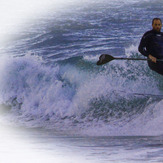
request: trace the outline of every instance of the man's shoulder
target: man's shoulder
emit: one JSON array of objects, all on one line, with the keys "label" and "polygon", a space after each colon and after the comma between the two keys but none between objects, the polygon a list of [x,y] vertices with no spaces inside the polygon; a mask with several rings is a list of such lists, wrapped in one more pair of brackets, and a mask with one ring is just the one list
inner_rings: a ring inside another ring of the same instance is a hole
[{"label": "man's shoulder", "polygon": [[143,36],[144,40],[147,36],[148,37],[154,34],[154,31],[152,30],[148,30],[150,31],[145,32]]},{"label": "man's shoulder", "polygon": [[153,30],[148,30],[150,31],[145,32],[144,36],[146,36],[150,34],[153,34],[154,33]]}]

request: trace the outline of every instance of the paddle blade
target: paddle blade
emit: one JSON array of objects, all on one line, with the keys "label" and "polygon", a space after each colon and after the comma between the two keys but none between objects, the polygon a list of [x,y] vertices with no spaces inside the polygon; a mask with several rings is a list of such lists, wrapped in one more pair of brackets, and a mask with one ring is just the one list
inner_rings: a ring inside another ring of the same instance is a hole
[{"label": "paddle blade", "polygon": [[100,65],[102,65],[107,63],[115,59],[113,56],[107,54],[103,54],[99,57],[99,61],[95,64]]}]

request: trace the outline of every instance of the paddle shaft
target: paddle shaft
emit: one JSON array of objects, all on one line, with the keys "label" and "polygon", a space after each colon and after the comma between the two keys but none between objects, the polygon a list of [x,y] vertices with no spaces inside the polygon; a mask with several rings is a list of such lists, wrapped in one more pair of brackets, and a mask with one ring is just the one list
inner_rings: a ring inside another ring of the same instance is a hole
[{"label": "paddle shaft", "polygon": [[[151,59],[141,58],[125,58],[117,57],[115,58],[114,56],[114,59],[119,60],[142,60],[147,61],[148,60],[149,61]],[[163,60],[159,59],[156,60],[159,61],[163,61]]]},{"label": "paddle shaft", "polygon": [[[113,60],[134,60],[141,61],[139,60],[146,61],[152,61],[148,58],[130,58],[118,57],[114,57],[110,55],[106,54],[102,54],[99,58],[99,61],[95,64],[100,65],[102,65],[107,63]],[[157,59],[157,61],[162,61],[163,63],[163,60],[161,59]]]}]

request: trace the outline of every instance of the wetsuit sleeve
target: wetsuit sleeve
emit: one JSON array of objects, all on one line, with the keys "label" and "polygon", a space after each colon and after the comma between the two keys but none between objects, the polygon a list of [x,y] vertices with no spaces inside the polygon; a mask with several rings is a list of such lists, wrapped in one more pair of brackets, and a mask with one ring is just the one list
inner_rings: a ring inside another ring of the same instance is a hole
[{"label": "wetsuit sleeve", "polygon": [[139,52],[143,55],[148,57],[149,53],[146,48],[147,46],[147,38],[145,33],[141,40],[138,48]]}]

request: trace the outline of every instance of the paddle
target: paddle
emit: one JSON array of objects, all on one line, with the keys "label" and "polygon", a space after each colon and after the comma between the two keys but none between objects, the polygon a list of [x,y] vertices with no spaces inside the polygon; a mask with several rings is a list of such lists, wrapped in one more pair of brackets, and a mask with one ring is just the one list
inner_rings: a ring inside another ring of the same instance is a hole
[{"label": "paddle", "polygon": [[[128,58],[118,57],[114,57],[110,55],[106,54],[102,54],[99,58],[99,62],[98,60],[97,65],[102,65],[107,63],[113,60],[143,60],[146,61],[151,59],[145,58]],[[163,61],[163,60],[159,59],[156,60],[159,61]]]}]

